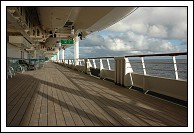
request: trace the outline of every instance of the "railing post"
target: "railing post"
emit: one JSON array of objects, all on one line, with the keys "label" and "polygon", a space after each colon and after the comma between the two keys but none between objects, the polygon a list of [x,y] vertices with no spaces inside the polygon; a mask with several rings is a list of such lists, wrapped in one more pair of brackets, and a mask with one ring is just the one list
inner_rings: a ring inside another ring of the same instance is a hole
[{"label": "railing post", "polygon": [[133,86],[133,81],[132,74],[130,74],[134,71],[133,70],[128,58],[126,56],[125,61],[125,69],[124,82],[124,86]]},{"label": "railing post", "polygon": [[103,63],[101,58],[100,60],[100,70],[104,69],[103,68]]},{"label": "railing post", "polygon": [[100,59],[100,78],[102,78],[102,75],[103,71],[102,70],[104,69],[102,59]]},{"label": "railing post", "polygon": [[145,58],[141,57],[142,64],[144,75],[146,75],[146,70],[145,66],[144,59]]},{"label": "railing post", "polygon": [[171,56],[173,57],[173,62],[175,71],[175,75],[177,81],[178,79],[178,72],[177,68],[176,57],[175,56]]},{"label": "railing post", "polygon": [[84,67],[84,59],[82,59],[82,64]]},{"label": "railing post", "polygon": [[88,58],[88,63],[89,67],[92,67],[90,60]]},{"label": "railing post", "polygon": [[81,60],[78,60],[78,63],[81,67]]},{"label": "railing post", "polygon": [[109,59],[107,58],[108,70],[111,70],[110,63],[109,64]]},{"label": "railing post", "polygon": [[70,60],[68,58],[68,68],[70,64]]},{"label": "railing post", "polygon": [[96,68],[96,66],[95,59],[93,59],[93,63],[95,70]]},{"label": "railing post", "polygon": [[72,60],[72,65],[75,65],[75,63],[73,59]]},{"label": "railing post", "polygon": [[144,74],[143,79],[143,93],[147,94],[146,93],[149,91],[145,89],[147,88],[145,87],[146,85],[146,76],[145,78],[146,74],[146,71],[144,59],[145,58],[141,57],[142,65]]}]

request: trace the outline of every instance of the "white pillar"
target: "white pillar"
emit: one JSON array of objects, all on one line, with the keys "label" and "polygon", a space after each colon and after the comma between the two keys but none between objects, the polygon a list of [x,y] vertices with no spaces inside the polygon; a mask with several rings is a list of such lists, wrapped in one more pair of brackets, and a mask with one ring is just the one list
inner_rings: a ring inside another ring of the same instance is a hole
[{"label": "white pillar", "polygon": [[59,62],[61,62],[62,58],[62,49],[60,49],[59,52]]},{"label": "white pillar", "polygon": [[65,50],[61,49],[61,56],[62,64],[64,61],[64,51]]},{"label": "white pillar", "polygon": [[74,57],[75,65],[79,65],[78,58],[79,60],[79,38],[80,37],[76,36],[74,46]]},{"label": "white pillar", "polygon": [[57,63],[59,60],[59,53],[60,55],[59,50],[58,48],[57,57]]}]

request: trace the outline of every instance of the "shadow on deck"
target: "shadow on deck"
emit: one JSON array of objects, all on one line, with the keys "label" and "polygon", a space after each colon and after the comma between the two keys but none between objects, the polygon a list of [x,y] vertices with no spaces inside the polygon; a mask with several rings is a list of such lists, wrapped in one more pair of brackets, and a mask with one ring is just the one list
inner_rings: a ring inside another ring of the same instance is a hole
[{"label": "shadow on deck", "polygon": [[141,93],[118,86],[111,82],[101,80],[56,64],[51,63],[47,63],[44,68],[33,71],[28,71],[22,74],[18,74],[14,77],[7,80],[7,126],[188,126],[187,117],[187,108],[176,105]]}]

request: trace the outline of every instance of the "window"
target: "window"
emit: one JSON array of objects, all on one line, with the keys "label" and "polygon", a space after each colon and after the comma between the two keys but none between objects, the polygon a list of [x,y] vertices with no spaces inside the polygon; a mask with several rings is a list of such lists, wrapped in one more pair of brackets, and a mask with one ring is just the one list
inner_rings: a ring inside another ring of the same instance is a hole
[{"label": "window", "polygon": [[38,28],[37,31],[37,36],[40,36],[40,33]]},{"label": "window", "polygon": [[35,30],[33,30],[33,36],[35,36]]}]

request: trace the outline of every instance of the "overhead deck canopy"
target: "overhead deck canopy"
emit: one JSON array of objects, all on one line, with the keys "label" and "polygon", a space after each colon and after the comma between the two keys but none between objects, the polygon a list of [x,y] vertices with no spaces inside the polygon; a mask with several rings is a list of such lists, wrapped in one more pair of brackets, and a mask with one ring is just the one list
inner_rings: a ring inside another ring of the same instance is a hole
[{"label": "overhead deck canopy", "polygon": [[[66,42],[72,42],[72,40],[76,41],[74,37],[79,36],[81,39],[94,32],[102,30],[112,25],[128,15],[137,8],[135,7],[8,7],[7,9],[8,27],[7,32],[8,30],[8,35],[16,36],[20,35],[25,37],[33,47],[40,48],[36,45],[42,45],[46,47],[57,47],[57,43],[61,42],[61,40],[66,40]],[[63,49],[69,47],[74,45],[63,45]]]},{"label": "overhead deck canopy", "polygon": [[59,32],[60,33],[64,33],[68,28],[72,28],[73,25],[76,32],[83,31],[86,35],[96,31],[99,31],[115,23],[127,15],[136,8],[134,7],[38,7],[37,9],[40,22],[43,29],[43,30]]}]

